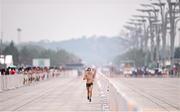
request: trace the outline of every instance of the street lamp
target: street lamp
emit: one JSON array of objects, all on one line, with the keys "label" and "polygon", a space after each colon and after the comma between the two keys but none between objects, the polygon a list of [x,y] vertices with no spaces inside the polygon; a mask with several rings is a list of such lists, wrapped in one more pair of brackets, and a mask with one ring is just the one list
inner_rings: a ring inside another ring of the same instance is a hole
[{"label": "street lamp", "polygon": [[149,35],[147,34],[149,34],[148,30],[149,26],[146,27],[146,19],[144,19],[149,17],[147,16],[137,15],[133,15],[133,17],[137,18],[135,20],[142,23],[144,32],[143,31],[143,35],[140,40],[141,44],[141,49],[142,47],[145,53],[144,66],[147,66],[148,64],[147,60],[148,56],[148,43]]},{"label": "street lamp", "polygon": [[175,18],[176,20],[175,16],[175,12],[177,4],[177,2],[172,2],[171,0],[167,0],[168,5],[169,9],[170,24],[170,44],[171,42],[170,47],[170,54],[171,68],[173,68],[174,62],[174,50],[175,36]]},{"label": "street lamp", "polygon": [[22,29],[21,28],[17,28],[17,34],[18,32],[17,39],[17,43],[20,44],[21,42],[21,33]]},{"label": "street lamp", "polygon": [[2,54],[2,50],[3,52],[2,47],[3,47],[2,42],[3,41],[1,37],[0,42],[0,57]]},{"label": "street lamp", "polygon": [[179,48],[180,46],[180,28],[178,29],[179,31]]},{"label": "street lamp", "polygon": [[180,13],[180,0],[177,1],[179,5],[179,15]]},{"label": "street lamp", "polygon": [[136,10],[144,13],[148,13],[148,18],[147,16],[149,23],[149,29],[150,31],[149,30],[150,34],[151,45],[150,43],[151,47],[151,53],[150,51],[151,55],[150,53],[151,57],[150,55],[151,59],[151,62],[155,61],[154,60],[154,45],[155,47],[154,40],[154,34],[153,29],[154,31],[153,27],[153,23],[152,25],[153,21],[153,20],[157,20],[155,18],[157,17],[153,16],[152,17],[152,12],[155,10],[149,9],[138,9]]},{"label": "street lamp", "polygon": [[[155,25],[156,41],[156,56],[155,61],[158,63],[160,58],[159,52],[160,46],[160,37],[158,29],[159,31],[159,29],[157,24],[152,24]],[[154,13],[155,19],[153,22],[153,23],[158,21],[158,15],[159,9],[156,9],[153,5],[149,4],[141,4],[141,6],[151,8],[153,8],[153,11],[152,12]],[[158,64],[157,64],[157,65],[158,65]]]},{"label": "street lamp", "polygon": [[153,9],[152,13],[153,11],[156,17],[157,15],[157,14],[159,11],[159,9],[156,9],[153,5],[149,4],[142,4],[140,5],[147,8],[150,7],[148,8],[153,8]]},{"label": "street lamp", "polygon": [[134,32],[132,32],[134,36],[132,37],[134,37],[133,40],[135,44],[135,48],[138,48],[139,46],[139,39],[141,30],[140,26],[141,28],[142,23],[137,22],[136,20],[136,23],[134,19],[131,19],[134,21],[126,22],[126,23],[130,25],[133,25],[134,29],[135,30],[131,30]]},{"label": "street lamp", "polygon": [[161,35],[162,41],[162,60],[161,58],[163,66],[165,66],[165,61],[166,55],[165,50],[166,52],[166,41],[167,27],[168,22],[167,18],[167,14],[170,12],[167,10],[165,10],[165,7],[166,3],[161,1],[162,0],[157,0],[160,2],[156,3],[150,3],[153,5],[159,7],[160,11],[161,21],[162,22],[160,26],[161,26],[161,31],[162,37]]}]

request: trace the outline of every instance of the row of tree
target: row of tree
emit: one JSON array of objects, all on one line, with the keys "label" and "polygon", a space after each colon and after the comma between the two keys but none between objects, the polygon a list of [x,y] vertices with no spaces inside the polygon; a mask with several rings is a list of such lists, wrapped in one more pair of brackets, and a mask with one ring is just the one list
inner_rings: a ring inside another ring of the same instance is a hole
[{"label": "row of tree", "polygon": [[[145,52],[141,49],[134,48],[132,49],[131,49],[125,53],[120,55],[116,57],[115,58],[113,61],[116,65],[119,65],[120,63],[124,64],[122,63],[129,61],[127,62],[131,62],[135,64],[135,66],[139,67],[144,66],[144,62],[146,59],[145,58],[146,52]],[[148,62],[150,62],[150,57],[148,52]]]},{"label": "row of tree", "polygon": [[[150,63],[151,61],[150,56],[151,56],[150,52],[142,50],[143,49],[132,48],[134,49],[131,49],[125,53],[120,55],[116,57],[115,58],[113,61],[116,65],[120,65],[119,64],[124,62],[125,61],[130,61],[134,63],[136,67],[140,67],[144,66],[145,61],[146,63]],[[177,47],[175,50],[175,55],[174,53],[175,58],[180,59],[180,47]],[[154,52],[153,56],[154,54],[154,58],[156,54]]]},{"label": "row of tree", "polygon": [[3,54],[6,55],[12,55],[13,57],[14,65],[32,65],[32,62],[33,58],[49,58],[50,60],[50,65],[53,66],[58,66],[69,63],[76,63],[80,62],[80,58],[76,56],[73,54],[61,49],[57,49],[55,52],[55,50],[47,49],[44,48],[36,45],[31,45],[15,46],[14,42],[11,42],[8,46],[7,44],[3,50]]}]

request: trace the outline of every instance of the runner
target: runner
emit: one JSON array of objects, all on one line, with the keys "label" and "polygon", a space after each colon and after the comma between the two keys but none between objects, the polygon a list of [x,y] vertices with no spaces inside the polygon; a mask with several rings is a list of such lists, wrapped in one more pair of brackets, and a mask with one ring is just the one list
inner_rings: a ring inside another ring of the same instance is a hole
[{"label": "runner", "polygon": [[93,84],[95,76],[94,72],[90,69],[92,68],[87,68],[86,72],[85,70],[85,76],[84,74],[83,80],[86,80],[87,96],[88,101],[89,100],[90,103],[91,101],[92,94]]},{"label": "runner", "polygon": [[96,76],[96,70],[94,66],[92,69],[91,69],[93,74],[93,78],[97,77]]}]

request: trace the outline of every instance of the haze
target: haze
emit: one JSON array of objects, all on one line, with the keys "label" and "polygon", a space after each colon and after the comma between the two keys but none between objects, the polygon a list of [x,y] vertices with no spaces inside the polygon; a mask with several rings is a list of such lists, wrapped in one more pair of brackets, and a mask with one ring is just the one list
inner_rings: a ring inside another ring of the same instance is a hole
[{"label": "haze", "polygon": [[2,27],[1,27],[3,34],[3,39],[8,41],[12,40],[17,41],[17,27],[22,29],[21,37],[21,41],[30,41],[49,40],[54,41],[67,40],[73,38],[78,38],[84,36],[100,35],[111,36],[118,36],[125,22],[135,13],[137,13],[135,9],[139,7],[139,4],[145,2],[145,0],[0,0],[2,1],[1,8],[1,21]]}]

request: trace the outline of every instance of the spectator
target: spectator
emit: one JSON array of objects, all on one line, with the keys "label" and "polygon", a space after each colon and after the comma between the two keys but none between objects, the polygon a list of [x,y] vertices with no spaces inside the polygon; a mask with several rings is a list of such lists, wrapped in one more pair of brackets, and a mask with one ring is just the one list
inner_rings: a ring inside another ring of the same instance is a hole
[{"label": "spectator", "polygon": [[11,75],[15,75],[16,73],[15,69],[10,69],[10,73]]}]

